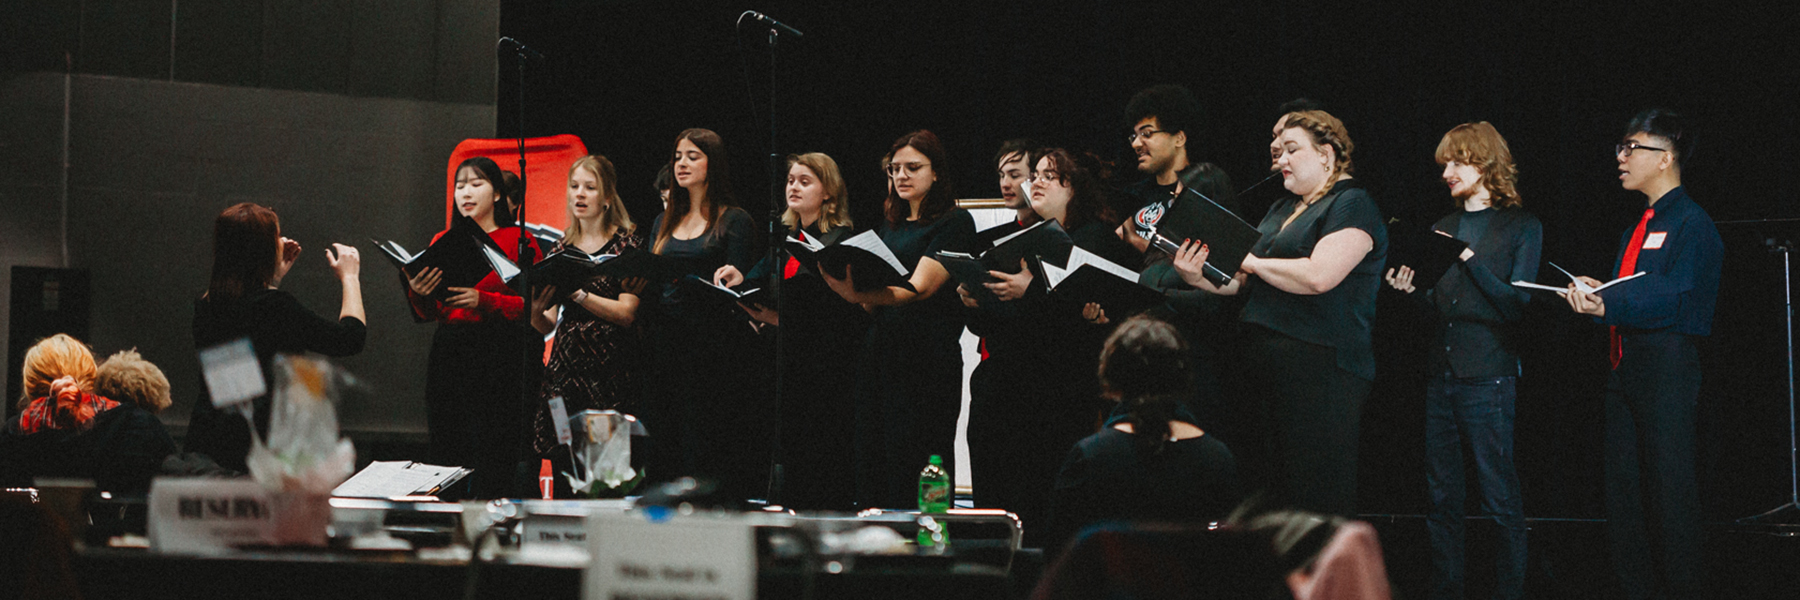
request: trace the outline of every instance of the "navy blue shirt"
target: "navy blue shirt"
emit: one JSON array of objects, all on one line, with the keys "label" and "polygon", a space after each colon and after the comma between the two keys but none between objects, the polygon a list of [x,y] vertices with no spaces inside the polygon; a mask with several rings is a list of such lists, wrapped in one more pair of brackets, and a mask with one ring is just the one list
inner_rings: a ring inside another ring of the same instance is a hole
[{"label": "navy blue shirt", "polygon": [[[1676,187],[1651,205],[1655,215],[1646,224],[1646,234],[1637,258],[1636,269],[1646,275],[1602,292],[1606,316],[1595,320],[1601,324],[1621,327],[1622,333],[1665,331],[1698,336],[1709,335],[1716,304],[1722,265],[1722,241],[1711,217],[1687,195],[1684,187]],[[1621,233],[1619,254],[1609,275],[1616,275],[1635,227]]]}]

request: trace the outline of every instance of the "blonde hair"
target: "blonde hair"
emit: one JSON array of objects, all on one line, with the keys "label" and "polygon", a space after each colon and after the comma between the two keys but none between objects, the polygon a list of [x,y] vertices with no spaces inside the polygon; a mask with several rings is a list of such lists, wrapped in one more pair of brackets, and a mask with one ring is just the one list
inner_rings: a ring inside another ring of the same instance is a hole
[{"label": "blonde hair", "polygon": [[170,383],[160,368],[143,358],[135,349],[117,352],[99,365],[94,381],[94,393],[112,400],[132,403],[152,413],[158,413],[172,405]]},{"label": "blonde hair", "polygon": [[[829,232],[833,227],[851,228],[852,223],[848,208],[847,187],[842,177],[835,160],[826,154],[814,152],[798,155],[788,155],[787,164],[790,171],[796,164],[805,166],[812,171],[823,188],[826,195],[821,204],[818,225],[821,233]],[[790,228],[800,228],[799,214],[790,207],[782,216],[782,223]]]},{"label": "blonde hair", "polygon": [[1286,114],[1283,130],[1297,128],[1306,132],[1314,145],[1320,147],[1329,146],[1334,149],[1336,158],[1331,180],[1353,173],[1352,155],[1354,150],[1354,144],[1342,122],[1327,112],[1319,110],[1290,112]]},{"label": "blonde hair", "polygon": [[88,346],[67,334],[57,334],[39,341],[25,353],[22,371],[23,378],[22,395],[17,404],[21,410],[30,405],[33,399],[50,395],[52,382],[64,377],[71,377],[82,392],[92,391],[97,369],[93,355]]},{"label": "blonde hair", "polygon": [[1498,209],[1521,206],[1522,201],[1516,189],[1518,170],[1514,162],[1507,142],[1490,123],[1483,121],[1461,124],[1447,132],[1441,140],[1435,152],[1436,162],[1441,165],[1455,161],[1475,167],[1481,174],[1479,183],[1490,192],[1492,205]]},{"label": "blonde hair", "polygon": [[[620,232],[629,233],[635,230],[635,226],[617,193],[616,170],[612,162],[601,155],[589,155],[576,160],[572,165],[568,173],[567,181],[571,183],[577,170],[586,170],[595,175],[600,182],[600,190],[605,206],[600,216],[603,229],[608,225],[618,228]],[[568,225],[564,233],[564,240],[573,239],[583,234],[581,223],[565,199]]]}]

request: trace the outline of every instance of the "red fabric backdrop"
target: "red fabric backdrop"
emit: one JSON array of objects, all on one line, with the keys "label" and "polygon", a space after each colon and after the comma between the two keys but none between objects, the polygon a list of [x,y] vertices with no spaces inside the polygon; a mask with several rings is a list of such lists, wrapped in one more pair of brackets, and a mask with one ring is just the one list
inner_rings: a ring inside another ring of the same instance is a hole
[{"label": "red fabric backdrop", "polygon": [[[568,170],[574,162],[588,153],[580,138],[574,135],[564,134],[555,136],[525,139],[527,180],[526,221],[561,229],[566,227],[567,215],[565,189]],[[517,173],[520,144],[516,138],[503,139],[467,139],[458,144],[448,161],[446,179],[445,228],[455,213],[454,188],[456,168],[462,161],[475,156],[483,156],[493,159],[502,169]]]}]

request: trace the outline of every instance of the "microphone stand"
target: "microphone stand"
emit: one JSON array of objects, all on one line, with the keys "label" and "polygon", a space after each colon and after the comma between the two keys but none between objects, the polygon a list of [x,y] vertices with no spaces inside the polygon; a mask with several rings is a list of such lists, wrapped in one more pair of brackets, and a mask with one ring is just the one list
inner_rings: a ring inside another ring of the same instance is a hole
[{"label": "microphone stand", "polygon": [[[538,378],[532,376],[541,368],[541,351],[534,353],[531,340],[535,339],[541,342],[543,336],[537,333],[531,324],[532,308],[531,266],[537,258],[534,254],[528,254],[532,237],[526,221],[527,201],[521,193],[516,218],[516,222],[519,232],[516,256],[521,269],[517,276],[521,282],[524,295],[523,302],[525,309],[520,316],[525,329],[523,337],[527,342],[522,350],[520,378],[520,402],[532,401]],[[514,43],[513,47],[517,69],[517,87],[516,120],[518,148],[518,173],[521,189],[528,189],[526,180],[525,117],[525,85],[526,65],[529,57],[524,46]],[[570,469],[579,469],[577,465],[572,464]]]},{"label": "microphone stand", "polygon": [[[786,298],[781,292],[788,253],[785,248],[786,227],[781,218],[785,211],[783,161],[777,142],[778,133],[777,104],[777,53],[782,28],[764,21],[768,26],[767,46],[769,51],[769,146],[768,165],[770,180],[770,205],[768,223],[768,241],[764,261],[769,270],[767,288],[774,297],[776,314],[785,314]],[[769,468],[765,499],[771,504],[776,504],[783,491],[784,479],[783,451],[781,438],[784,402],[785,337],[780,326],[772,327],[774,351],[773,393],[771,414]],[[740,27],[745,16],[756,15],[753,11],[747,11],[739,16]]]},{"label": "microphone stand", "polygon": [[1792,274],[1790,257],[1795,243],[1790,239],[1771,238],[1765,241],[1771,253],[1778,253],[1782,255],[1784,279],[1784,295],[1786,311],[1787,374],[1790,428],[1790,499],[1788,503],[1754,516],[1739,519],[1739,523],[1774,525],[1800,525],[1800,437],[1796,436],[1794,323],[1794,311],[1792,299]]}]

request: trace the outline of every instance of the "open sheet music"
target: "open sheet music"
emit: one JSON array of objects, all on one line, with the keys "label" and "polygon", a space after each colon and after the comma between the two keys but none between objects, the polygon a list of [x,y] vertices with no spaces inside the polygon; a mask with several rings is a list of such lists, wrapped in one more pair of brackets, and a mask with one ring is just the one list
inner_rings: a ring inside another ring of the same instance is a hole
[{"label": "open sheet music", "polygon": [[393,241],[370,240],[394,266],[409,278],[429,268],[435,268],[442,272],[442,279],[433,297],[449,297],[448,287],[473,287],[494,269],[485,258],[485,249],[497,250],[497,246],[478,228],[458,220],[451,228],[425,249],[416,253],[410,251]]},{"label": "open sheet music", "polygon": [[1059,267],[1047,261],[1041,262],[1051,296],[1078,304],[1098,303],[1111,320],[1118,320],[1162,303],[1166,300],[1162,292],[1138,283],[1139,273],[1105,259],[1078,247],[1072,247],[1066,266]]},{"label": "open sheet music", "polygon": [[341,497],[389,498],[418,495],[432,495],[472,472],[468,469],[459,467],[431,465],[407,461],[374,461],[368,466],[335,488],[331,495]]},{"label": "open sheet music", "polygon": [[[1585,283],[1568,271],[1553,263],[1548,263],[1554,268],[1561,272],[1575,284],[1576,289],[1585,293],[1594,294],[1618,284],[1623,283],[1644,275],[1642,271],[1626,276],[1620,277],[1597,286],[1591,286]],[[1511,285],[1522,288],[1554,292],[1560,295],[1567,296],[1567,288],[1550,286],[1522,281],[1514,281]]]},{"label": "open sheet music", "polygon": [[788,238],[788,248],[792,256],[808,269],[840,279],[845,277],[847,265],[853,276],[856,290],[863,291],[885,287],[900,287],[912,290],[909,280],[910,272],[873,230],[867,230],[832,243],[825,243],[810,238],[803,240],[792,237]]}]

